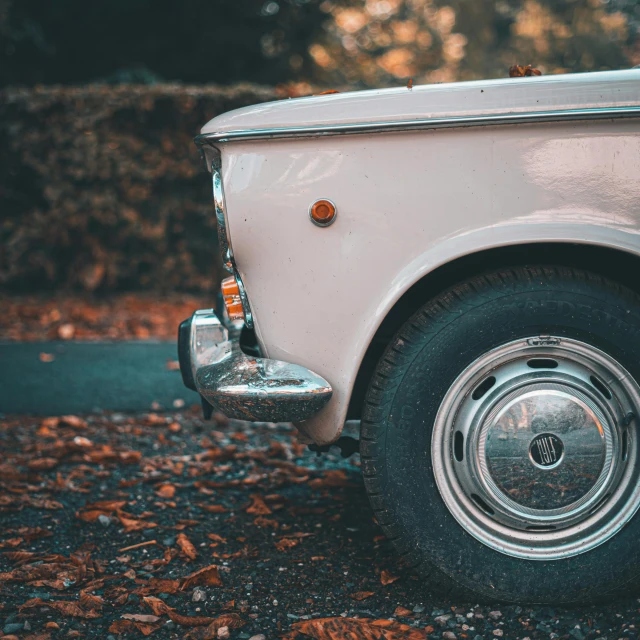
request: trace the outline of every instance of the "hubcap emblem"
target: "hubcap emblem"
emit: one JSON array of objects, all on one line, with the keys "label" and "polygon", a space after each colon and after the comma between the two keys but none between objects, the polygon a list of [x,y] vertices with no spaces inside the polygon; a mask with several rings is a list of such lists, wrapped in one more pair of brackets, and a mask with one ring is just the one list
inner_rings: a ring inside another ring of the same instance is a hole
[{"label": "hubcap emblem", "polygon": [[561,439],[553,434],[547,433],[543,433],[536,436],[531,442],[529,448],[529,454],[532,461],[537,467],[544,468],[553,468],[559,464],[564,454],[564,445]]}]

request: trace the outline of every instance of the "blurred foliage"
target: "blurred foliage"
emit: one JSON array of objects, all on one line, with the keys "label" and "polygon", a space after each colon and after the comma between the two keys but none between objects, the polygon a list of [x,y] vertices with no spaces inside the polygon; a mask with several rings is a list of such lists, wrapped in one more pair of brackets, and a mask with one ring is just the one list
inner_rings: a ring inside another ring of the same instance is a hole
[{"label": "blurred foliage", "polygon": [[505,76],[511,64],[532,64],[546,73],[615,69],[640,64],[640,2],[636,0],[182,0],[93,0],[0,0],[0,86],[45,83],[124,82],[147,83],[166,81],[233,83],[241,80],[269,84],[304,82],[334,86],[376,87],[396,84],[411,77],[418,83]]},{"label": "blurred foliage", "polygon": [[210,184],[192,137],[202,124],[213,116],[232,109],[282,97],[273,90],[247,85],[223,88],[176,85],[136,85],[19,88],[0,90],[0,291],[28,291],[55,289],[97,291],[150,289],[158,291],[213,291],[221,274]]},{"label": "blurred foliage", "polygon": [[506,76],[512,64],[532,64],[546,74],[624,68],[640,63],[640,42],[638,38],[638,26],[640,22],[640,3],[636,0],[446,0],[325,0],[320,7],[329,16],[324,37],[310,46],[310,52],[321,72],[316,74],[316,80],[341,84],[354,83],[372,87],[392,85],[412,77],[415,83],[448,82],[459,80]]},{"label": "blurred foliage", "polygon": [[[374,87],[404,84],[412,77],[414,84],[488,77],[507,77],[512,64],[532,65],[545,73],[623,68],[640,63],[640,2],[636,0],[182,0],[54,0],[0,0],[0,93],[0,290],[29,290],[62,288],[92,290],[139,289],[209,291],[220,275],[211,257],[217,255],[209,186],[191,138],[206,121],[224,111],[254,103],[312,92],[312,86]],[[234,84],[249,80],[272,86],[282,83],[277,89]],[[197,86],[167,84],[167,80],[201,84]],[[201,85],[213,82],[232,85],[225,88]]]}]

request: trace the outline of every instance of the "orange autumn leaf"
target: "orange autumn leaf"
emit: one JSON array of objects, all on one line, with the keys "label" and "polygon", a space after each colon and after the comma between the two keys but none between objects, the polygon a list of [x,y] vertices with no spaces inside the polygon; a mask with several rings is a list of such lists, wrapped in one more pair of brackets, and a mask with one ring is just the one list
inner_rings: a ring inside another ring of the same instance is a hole
[{"label": "orange autumn leaf", "polygon": [[164,601],[159,598],[151,596],[146,596],[142,598],[142,602],[146,605],[152,610],[155,615],[160,616],[166,614],[170,608]]},{"label": "orange autumn leaf", "polygon": [[197,506],[199,506],[204,510],[210,513],[224,513],[228,511],[224,506],[220,505],[209,505],[201,503]]},{"label": "orange autumn leaf", "polygon": [[280,524],[275,520],[263,517],[264,516],[260,516],[255,518],[253,522],[254,525],[265,528],[269,528],[278,529]]},{"label": "orange autumn leaf", "polygon": [[210,565],[191,574],[184,579],[180,589],[182,591],[197,586],[215,586],[217,587],[224,586],[219,576],[218,566],[214,565]]},{"label": "orange autumn leaf", "polygon": [[246,625],[245,621],[236,613],[232,613],[230,614],[223,614],[214,619],[206,628],[202,628],[196,629],[188,633],[186,637],[190,640],[217,640],[218,636],[218,630],[223,627],[227,627],[229,629],[236,629]]},{"label": "orange autumn leaf", "polygon": [[56,610],[64,616],[85,618],[88,619],[100,617],[102,614],[93,609],[84,610],[78,602],[68,601],[46,601],[40,598],[34,598],[29,600],[18,608],[21,610],[37,607],[47,607]]},{"label": "orange autumn leaf", "polygon": [[408,616],[413,615],[413,611],[409,609],[402,606],[397,606],[394,612],[394,616],[404,616],[404,617]]},{"label": "orange autumn leaf", "polygon": [[153,623],[159,621],[160,617],[156,615],[144,614],[122,614],[121,618],[125,619],[130,620],[147,623]]},{"label": "orange autumn leaf", "polygon": [[376,594],[373,592],[364,591],[360,591],[355,593],[350,596],[353,599],[357,601],[362,601]]},{"label": "orange autumn leaf", "polygon": [[179,580],[164,579],[156,578],[150,578],[148,585],[149,589],[157,593],[163,593],[172,594],[176,593],[179,589],[180,584]]},{"label": "orange autumn leaf", "polygon": [[519,65],[515,64],[509,68],[509,77],[521,77],[538,76],[542,75],[541,71],[535,68],[533,68],[531,64],[524,66]]},{"label": "orange autumn leaf", "polygon": [[89,510],[83,511],[76,512],[76,517],[86,522],[96,522],[101,515],[110,516],[112,512],[108,511],[100,510]]},{"label": "orange autumn leaf", "polygon": [[257,494],[251,494],[252,503],[247,507],[246,512],[250,514],[262,516],[271,514],[272,512],[270,508],[266,504],[261,496]]},{"label": "orange autumn leaf", "polygon": [[108,511],[115,511],[120,509],[126,505],[127,501],[125,500],[106,500],[104,501],[98,501],[85,505],[85,509],[100,509]]},{"label": "orange autumn leaf", "polygon": [[174,497],[176,491],[176,487],[171,484],[164,484],[159,486],[156,492],[158,496],[169,499]]},{"label": "orange autumn leaf", "polygon": [[340,93],[340,91],[332,89],[331,89],[320,92],[320,93],[316,95],[329,95],[336,94]]},{"label": "orange autumn leaf", "polygon": [[159,526],[155,523],[137,519],[130,517],[125,516],[122,511],[117,511],[117,515],[121,523],[124,527],[125,532],[129,532],[134,531],[147,529]]},{"label": "orange autumn leaf", "polygon": [[197,552],[194,546],[188,538],[184,533],[179,533],[176,538],[176,542],[182,551],[186,554],[190,560],[195,560],[197,556]]},{"label": "orange autumn leaf", "polygon": [[[216,543],[226,544],[227,540],[219,535],[214,533],[210,533],[206,535],[209,539]],[[215,545],[210,545],[213,546]]]},{"label": "orange autumn leaf", "polygon": [[350,618],[334,617],[332,618],[323,618],[294,623],[292,627],[296,632],[304,634],[316,640],[370,640],[426,640],[426,631],[393,621],[385,620],[375,620],[364,618]]},{"label": "orange autumn leaf", "polygon": [[144,604],[150,607],[156,616],[167,615],[174,622],[179,625],[193,627],[206,626],[214,622],[214,619],[209,617],[197,617],[185,616],[178,613],[159,598],[150,596],[142,598]]},{"label": "orange autumn leaf", "polygon": [[283,538],[276,542],[275,543],[275,547],[280,551],[285,551],[298,545],[299,544],[299,540],[288,538]]},{"label": "orange autumn leaf", "polygon": [[80,591],[80,599],[79,597],[80,605],[85,609],[92,609],[101,610],[104,605],[104,601],[102,597],[96,595],[90,594],[85,591]]},{"label": "orange autumn leaf", "polygon": [[172,621],[181,626],[193,627],[206,626],[214,622],[214,619],[209,617],[187,616],[178,613],[171,609],[166,613]]},{"label": "orange autumn leaf", "polygon": [[59,464],[59,460],[55,458],[46,457],[44,458],[36,458],[30,461],[29,461],[27,465],[29,469],[36,471],[50,470]]},{"label": "orange autumn leaf", "polygon": [[21,537],[16,537],[18,538],[11,538],[6,540],[2,542],[0,542],[0,547],[4,547],[7,546],[12,547],[16,547],[20,545],[25,540]]},{"label": "orange autumn leaf", "polygon": [[113,621],[108,630],[110,633],[118,635],[125,633],[135,633],[136,630],[140,632],[144,637],[148,636],[162,626],[162,622],[152,623],[148,623],[124,619]]},{"label": "orange autumn leaf", "polygon": [[388,571],[386,570],[382,570],[380,574],[380,579],[382,584],[385,585],[391,584],[399,579],[399,576],[396,576],[392,574]]},{"label": "orange autumn leaf", "polygon": [[86,421],[79,417],[74,415],[68,415],[60,417],[60,424],[76,429],[86,429],[88,425]]}]

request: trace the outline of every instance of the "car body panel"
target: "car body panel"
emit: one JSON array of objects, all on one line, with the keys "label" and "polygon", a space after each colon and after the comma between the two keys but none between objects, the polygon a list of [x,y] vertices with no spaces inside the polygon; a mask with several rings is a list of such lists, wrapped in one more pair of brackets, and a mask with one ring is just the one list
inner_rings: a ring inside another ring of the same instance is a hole
[{"label": "car body panel", "polygon": [[[640,120],[611,118],[597,121],[553,122],[283,139],[215,142],[221,153],[229,229],[236,262],[250,300],[259,341],[266,357],[306,366],[330,382],[334,393],[328,405],[312,418],[297,425],[307,438],[323,445],[339,437],[360,363],[379,325],[403,293],[432,270],[459,257],[493,247],[536,242],[565,242],[595,244],[640,255]],[[483,84],[514,98],[501,108],[532,109],[573,106],[619,105],[614,96],[629,104],[640,106],[640,73],[632,71],[491,82]],[[390,97],[384,108],[373,104],[357,113],[364,103],[376,102],[377,92],[365,92],[362,100],[348,93],[342,109],[323,116],[283,104],[279,116],[276,104],[246,109],[217,118],[204,129],[277,126],[307,122],[345,122],[350,118],[409,117],[408,100]],[[419,90],[441,104],[442,112],[484,83],[463,83]],[[326,197],[338,206],[336,223],[323,229],[312,224],[307,213],[311,202]],[[327,105],[339,95],[310,99],[308,104]],[[425,101],[421,115],[433,112]]]},{"label": "car body panel", "polygon": [[214,118],[202,128],[201,133],[222,136],[244,130],[278,129],[317,126],[331,127],[337,124],[407,121],[446,116],[465,116],[602,107],[618,107],[638,104],[640,76],[640,68],[620,71],[542,76],[513,79],[484,80],[446,84],[417,85],[411,89],[405,87],[329,94],[269,102],[232,111]]}]

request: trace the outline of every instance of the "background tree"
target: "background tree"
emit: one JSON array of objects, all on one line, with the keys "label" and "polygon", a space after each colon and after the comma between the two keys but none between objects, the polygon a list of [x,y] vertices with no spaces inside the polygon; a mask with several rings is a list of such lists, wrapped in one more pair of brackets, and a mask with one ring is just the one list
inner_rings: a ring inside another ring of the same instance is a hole
[{"label": "background tree", "polygon": [[372,87],[394,85],[413,76],[415,82],[447,82],[455,80],[505,76],[508,67],[516,62],[533,64],[545,73],[571,72],[623,68],[640,63],[637,34],[640,17],[640,4],[636,2],[593,0],[447,0],[325,0],[320,7],[328,16],[323,35],[308,49],[317,67],[316,77],[324,82],[336,84],[353,84]]},{"label": "background tree", "polygon": [[640,63],[639,37],[640,3],[636,0],[182,0],[55,0],[0,0],[0,86],[64,83],[111,82],[151,83],[161,81],[226,84],[245,81],[269,84],[304,82],[334,86],[378,87],[392,85],[412,77],[419,83],[502,76],[513,62],[532,63],[546,73],[621,68]]}]

